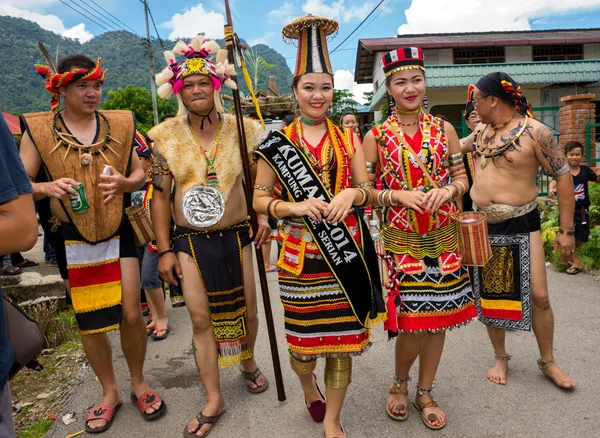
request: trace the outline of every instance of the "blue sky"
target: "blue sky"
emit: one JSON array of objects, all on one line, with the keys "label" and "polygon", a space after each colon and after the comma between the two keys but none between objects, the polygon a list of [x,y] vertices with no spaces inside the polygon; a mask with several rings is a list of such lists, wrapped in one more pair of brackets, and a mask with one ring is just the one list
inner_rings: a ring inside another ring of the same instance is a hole
[{"label": "blue sky", "polygon": [[[500,0],[385,0],[371,16],[331,57],[332,65],[336,73],[336,87],[350,89],[359,97],[368,87],[355,85],[352,80],[358,39],[395,36],[399,33],[423,33],[600,27],[600,0]],[[281,0],[230,0],[235,29],[239,36],[250,43],[264,43],[281,52],[292,69],[296,52],[294,47],[283,42],[281,38],[281,28],[293,19],[311,13],[336,19],[340,24],[340,30],[336,38],[329,43],[330,51],[338,46],[378,4],[381,0]],[[38,22],[41,26],[60,34],[85,40],[107,31],[93,21],[110,28],[127,27],[119,23],[113,24],[102,15],[109,15],[96,7],[99,5],[141,35],[146,35],[142,3],[138,0],[1,0],[0,15],[17,16]],[[222,37],[224,14],[223,0],[148,0],[158,31],[163,38],[190,37],[201,31],[209,37]],[[96,9],[95,17],[85,9]],[[77,13],[72,8],[83,12],[86,16]],[[154,28],[151,35],[156,36]]]}]

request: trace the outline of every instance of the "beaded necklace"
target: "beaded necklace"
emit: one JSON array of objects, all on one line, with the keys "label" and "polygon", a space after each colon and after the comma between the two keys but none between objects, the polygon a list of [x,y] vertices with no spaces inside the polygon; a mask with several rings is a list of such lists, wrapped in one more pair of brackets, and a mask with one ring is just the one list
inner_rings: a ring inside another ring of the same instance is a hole
[{"label": "beaded necklace", "polygon": [[[52,129],[58,142],[50,152],[51,154],[58,150],[61,146],[65,146],[67,149],[63,157],[64,162],[71,150],[78,152],[79,156],[80,167],[83,165],[91,165],[93,161],[93,156],[101,155],[107,163],[111,165],[110,161],[103,152],[109,150],[119,157],[119,155],[109,144],[112,140],[120,144],[122,143],[111,136],[111,128],[108,118],[102,112],[96,111],[97,121],[99,116],[107,126],[107,131],[100,141],[90,144],[81,144],[74,135],[64,131],[57,126],[57,121],[64,108],[54,114],[52,121]],[[62,123],[66,129],[66,123],[61,119]]]},{"label": "beaded necklace", "polygon": [[308,125],[309,126],[317,126],[323,124],[327,119],[325,115],[320,118],[316,120],[313,120],[308,118],[303,115],[300,116],[300,121],[304,124]]},{"label": "beaded necklace", "polygon": [[487,165],[487,158],[492,158],[492,162],[498,167],[497,163],[495,161],[496,158],[502,155],[509,161],[511,161],[504,154],[515,149],[515,142],[521,137],[528,125],[528,117],[526,114],[524,123],[520,131],[516,135],[500,146],[488,146],[482,144],[482,138],[489,125],[484,128],[483,132],[476,134],[474,144],[474,152],[476,157],[481,157],[482,159],[480,166],[481,170]]},{"label": "beaded necklace", "polygon": [[[419,128],[422,135],[421,148],[417,155],[423,163],[433,179],[437,181],[441,180],[441,172],[444,168],[440,166],[433,172],[434,158],[434,148],[441,143],[445,154],[447,146],[446,139],[443,129],[443,124],[438,121],[428,113],[421,112],[419,119]],[[386,160],[386,173],[390,173],[391,175],[404,190],[416,190],[427,192],[433,188],[424,174],[417,182],[416,187],[412,182],[410,174],[410,166],[416,168],[420,168],[412,154],[404,148],[400,148],[400,166],[405,165],[406,178],[403,177],[393,165],[391,160],[388,142],[381,138],[380,143],[382,147],[382,152]],[[393,129],[398,132],[399,136],[405,144],[407,144],[404,134],[395,114],[393,114],[388,120]],[[431,128],[436,125],[436,135],[432,137]],[[435,146],[432,146],[432,139],[435,140]]]},{"label": "beaded necklace", "polygon": [[483,139],[483,143],[488,144],[492,142],[498,130],[502,128],[512,121],[517,115],[519,113],[515,112],[514,112],[512,116],[509,119],[502,123],[496,125],[492,124],[490,126],[490,131],[486,137],[487,138]]},{"label": "beaded necklace", "polygon": [[408,110],[403,110],[396,106],[394,108],[395,115],[396,113],[398,116],[409,115],[416,115],[421,113],[422,109],[422,107],[420,107],[414,110],[406,111]]},{"label": "beaded necklace", "polygon": [[191,123],[190,119],[188,114],[188,126],[195,140],[199,147],[201,152],[205,158],[207,165],[207,186],[218,186],[219,182],[216,170],[215,163],[216,158],[217,158],[219,142],[220,142],[221,130],[223,124],[220,116],[219,119],[219,123],[217,135],[216,139],[214,141],[215,147],[212,159],[208,156],[207,152],[205,151],[196,135]]}]

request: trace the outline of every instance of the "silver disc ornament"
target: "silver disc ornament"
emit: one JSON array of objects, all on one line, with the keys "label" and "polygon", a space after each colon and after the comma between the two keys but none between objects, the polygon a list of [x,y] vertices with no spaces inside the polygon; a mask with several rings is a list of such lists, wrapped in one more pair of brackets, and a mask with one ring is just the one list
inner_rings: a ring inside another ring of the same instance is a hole
[{"label": "silver disc ornament", "polygon": [[182,208],[183,214],[187,221],[193,226],[201,228],[205,228],[217,224],[224,214],[225,208],[225,202],[223,196],[217,189],[204,186],[196,186],[189,190],[183,195],[182,204]]}]

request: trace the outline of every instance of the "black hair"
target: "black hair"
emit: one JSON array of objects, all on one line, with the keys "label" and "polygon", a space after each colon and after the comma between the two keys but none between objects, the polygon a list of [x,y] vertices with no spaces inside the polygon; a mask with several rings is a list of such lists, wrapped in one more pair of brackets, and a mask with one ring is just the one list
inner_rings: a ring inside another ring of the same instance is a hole
[{"label": "black hair", "polygon": [[576,141],[571,141],[573,142],[567,142],[564,146],[564,151],[565,155],[570,152],[576,149],[580,148],[583,154],[584,148],[584,147],[581,143]]},{"label": "black hair", "polygon": [[76,54],[74,55],[69,55],[62,58],[58,64],[57,69],[59,73],[62,73],[70,71],[76,68],[88,70],[93,70],[96,66],[95,62],[89,58],[81,54]]}]

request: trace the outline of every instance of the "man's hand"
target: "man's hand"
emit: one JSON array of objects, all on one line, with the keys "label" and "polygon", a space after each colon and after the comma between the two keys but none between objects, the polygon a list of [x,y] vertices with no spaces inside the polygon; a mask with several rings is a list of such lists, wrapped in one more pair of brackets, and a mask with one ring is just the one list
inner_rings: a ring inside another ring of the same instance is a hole
[{"label": "man's hand", "polygon": [[[262,214],[257,214],[258,230],[254,242],[257,248],[260,248],[262,244],[266,242],[269,237],[271,232],[271,228],[266,215]],[[250,227],[249,234],[251,239],[253,236],[253,232],[252,227]]]},{"label": "man's hand", "polygon": [[102,173],[100,176],[102,183],[98,184],[99,188],[103,189],[104,204],[108,204],[115,196],[130,191],[130,185],[128,179],[111,166],[106,166],[105,169],[110,169],[110,174],[106,174]]},{"label": "man's hand", "polygon": [[[163,280],[169,284],[177,286],[179,284],[176,278],[180,279],[183,277],[181,267],[174,253],[168,252],[159,258],[158,269],[159,274]],[[174,270],[177,278],[173,274]]]},{"label": "man's hand", "polygon": [[40,193],[44,195],[52,198],[63,199],[67,199],[69,193],[76,196],[78,194],[74,188],[79,186],[79,183],[74,180],[70,178],[61,178],[54,181],[46,183],[39,183],[35,184],[35,192]]},{"label": "man's hand", "polygon": [[574,236],[570,235],[564,234],[557,232],[554,246],[553,253],[556,253],[560,248],[560,263],[567,264],[570,259],[575,251],[575,241]]}]

